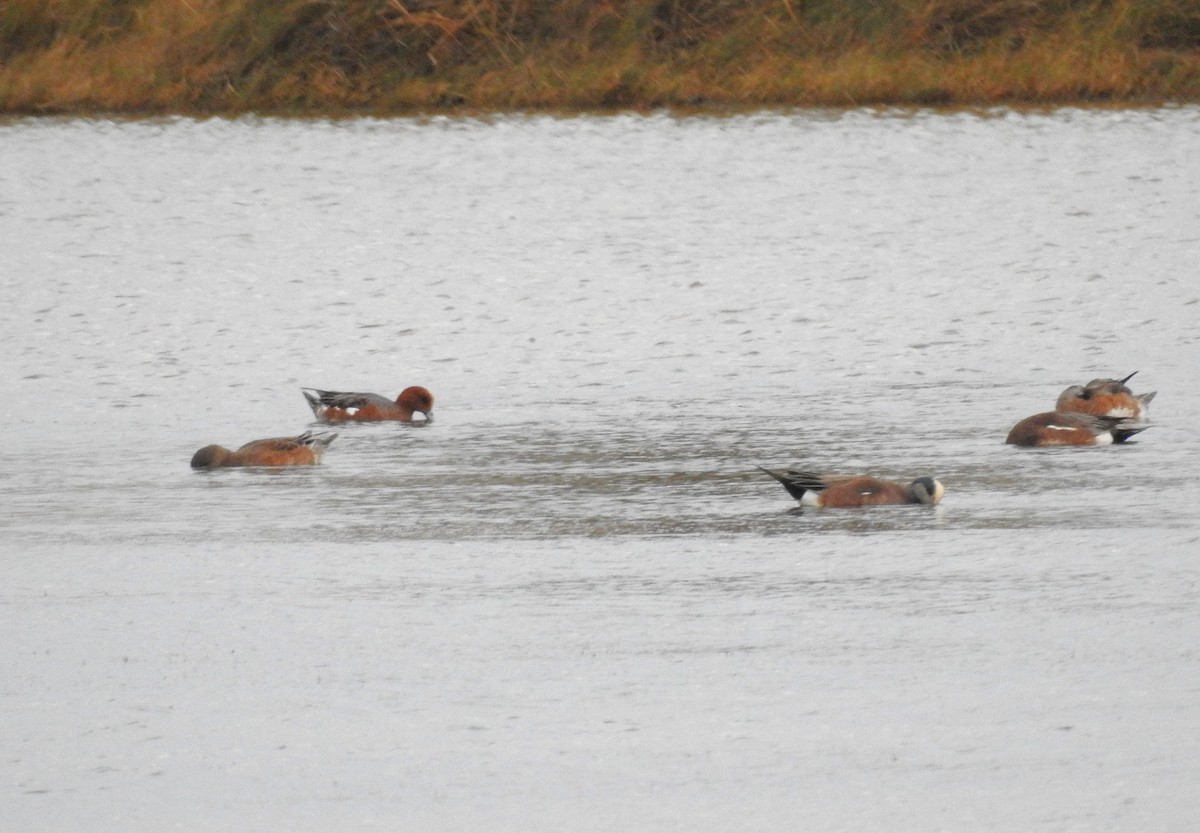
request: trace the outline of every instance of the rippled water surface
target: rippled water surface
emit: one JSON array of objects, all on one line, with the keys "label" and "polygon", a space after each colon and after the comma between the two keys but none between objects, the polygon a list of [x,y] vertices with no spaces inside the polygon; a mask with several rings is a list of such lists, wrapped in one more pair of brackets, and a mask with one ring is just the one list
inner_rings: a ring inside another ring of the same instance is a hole
[{"label": "rippled water surface", "polygon": [[[736,116],[305,121],[0,122],[0,354],[5,372],[0,527],[1,722],[4,824],[23,830],[1192,830],[1200,819],[1200,587],[1200,487],[1197,483],[1200,346],[1200,109],[971,114],[844,112]],[[298,433],[312,424],[299,386],[395,393],[416,383],[437,395],[433,425],[347,425],[319,468],[195,472],[186,463],[199,446]],[[1066,385],[1136,371],[1134,390],[1157,390],[1150,429],[1125,447],[1041,452],[1002,445],[1013,422],[1051,407]],[[903,477],[933,473],[948,487],[943,505],[802,513],[757,464]]]}]

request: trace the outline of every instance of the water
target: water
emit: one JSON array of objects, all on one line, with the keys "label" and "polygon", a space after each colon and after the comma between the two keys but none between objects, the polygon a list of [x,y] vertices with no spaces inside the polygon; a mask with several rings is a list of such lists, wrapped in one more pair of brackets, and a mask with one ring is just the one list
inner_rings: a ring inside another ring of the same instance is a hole
[{"label": "water", "polygon": [[[661,116],[340,121],[17,121],[0,124],[0,358],[6,371],[0,475],[0,615],[6,824],[24,830],[780,830],[1191,830],[1200,817],[1197,508],[1200,206],[1200,108],[1032,113],[801,113],[677,119]],[[186,462],[199,446],[299,433],[311,423],[299,386],[395,393],[415,383],[438,396],[433,426],[347,425],[317,469],[192,472]],[[1001,444],[1012,423],[1050,407],[1066,385],[1136,371],[1134,390],[1158,390],[1151,429],[1125,448],[1020,451]],[[949,490],[941,507],[793,513],[785,492],[754,466],[799,464],[830,471],[939,476]]]}]

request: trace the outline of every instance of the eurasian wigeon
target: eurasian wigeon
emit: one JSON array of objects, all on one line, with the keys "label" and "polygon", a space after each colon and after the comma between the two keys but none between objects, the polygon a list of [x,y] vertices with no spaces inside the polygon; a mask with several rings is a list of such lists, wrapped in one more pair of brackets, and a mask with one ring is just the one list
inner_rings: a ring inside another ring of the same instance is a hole
[{"label": "eurasian wigeon", "polygon": [[780,482],[792,497],[803,506],[826,508],[846,508],[883,505],[912,504],[936,505],[946,492],[943,484],[931,477],[919,477],[907,485],[864,475],[824,475],[794,469],[772,470],[760,466],[759,468]]},{"label": "eurasian wigeon", "polygon": [[273,467],[299,465],[314,465],[319,463],[327,447],[337,437],[336,433],[315,433],[308,431],[296,437],[270,438],[252,441],[233,451],[216,444],[199,449],[191,458],[191,468],[207,468],[259,466]]},{"label": "eurasian wigeon", "polygon": [[1057,411],[1038,414],[1021,420],[1009,432],[1005,443],[1028,447],[1106,445],[1123,443],[1130,437],[1150,427],[1135,421],[1116,417],[1096,416],[1092,414]]},{"label": "eurasian wigeon", "polygon": [[1073,385],[1064,390],[1057,400],[1056,407],[1057,411],[1084,413],[1096,416],[1142,420],[1146,418],[1149,403],[1155,398],[1156,392],[1135,395],[1125,384],[1137,371],[1122,379],[1094,379],[1086,385]]},{"label": "eurasian wigeon", "polygon": [[372,393],[338,392],[307,388],[301,388],[317,420],[330,423],[353,421],[373,422],[378,421],[413,422],[413,413],[422,413],[425,424],[433,421],[434,396],[425,387],[411,386],[402,391],[394,402],[381,395]]}]

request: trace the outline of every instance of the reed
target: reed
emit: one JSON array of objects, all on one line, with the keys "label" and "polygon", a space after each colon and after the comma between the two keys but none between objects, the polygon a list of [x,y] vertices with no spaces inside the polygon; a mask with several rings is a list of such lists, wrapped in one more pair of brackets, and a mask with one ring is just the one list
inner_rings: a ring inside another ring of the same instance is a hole
[{"label": "reed", "polygon": [[451,110],[700,107],[883,104],[965,105],[1188,101],[1200,101],[1200,0],[599,0],[71,0],[8,0],[0,6],[0,111],[11,113],[233,113],[249,111],[278,113],[403,112]]}]

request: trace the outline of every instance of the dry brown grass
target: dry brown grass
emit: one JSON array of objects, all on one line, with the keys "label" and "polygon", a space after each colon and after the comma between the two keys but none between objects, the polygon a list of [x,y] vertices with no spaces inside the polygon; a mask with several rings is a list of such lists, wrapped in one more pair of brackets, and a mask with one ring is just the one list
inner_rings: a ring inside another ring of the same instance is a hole
[{"label": "dry brown grass", "polygon": [[1200,101],[1200,0],[564,0],[552,4],[525,0],[9,0],[0,6],[0,110],[12,113],[97,112],[406,112],[443,109],[725,107],[779,105],[1068,103],[1072,101]]}]

